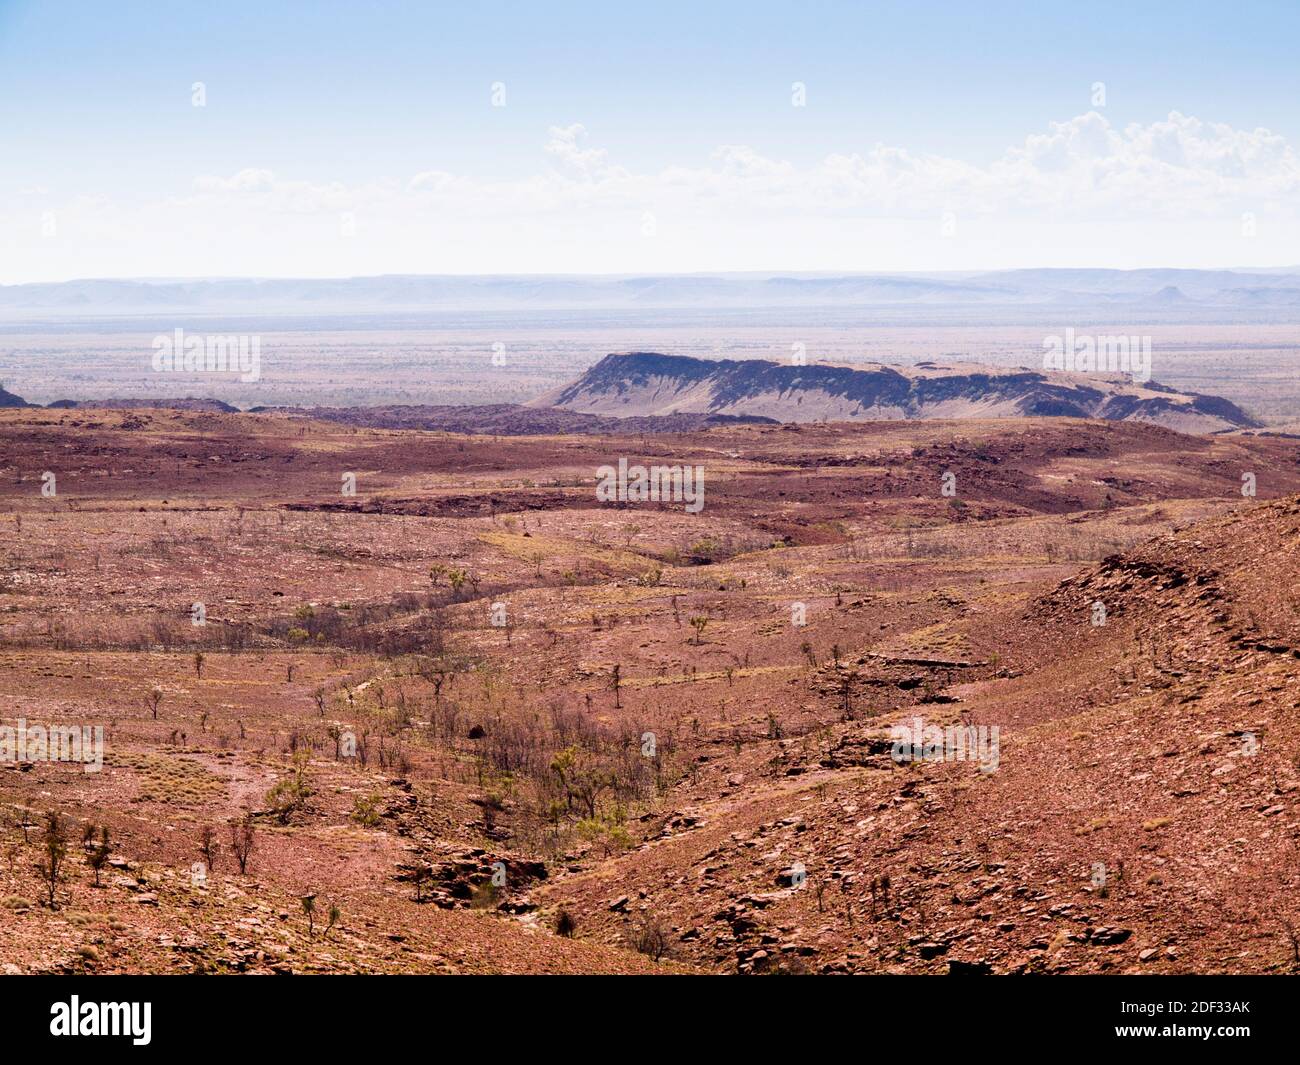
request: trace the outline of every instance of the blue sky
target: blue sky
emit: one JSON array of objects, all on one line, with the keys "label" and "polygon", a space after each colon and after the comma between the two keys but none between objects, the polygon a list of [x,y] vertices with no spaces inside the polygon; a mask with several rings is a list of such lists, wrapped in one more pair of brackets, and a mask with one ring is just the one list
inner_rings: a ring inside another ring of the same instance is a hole
[{"label": "blue sky", "polygon": [[[1287,208],[1300,134],[1300,5],[1293,3],[664,3],[636,6],[581,2],[523,3],[77,3],[0,2],[0,281],[97,275],[501,270],[932,269],[1014,265],[1280,265],[1296,232]],[[1075,173],[1105,173],[1106,195],[1081,204],[1077,181],[1045,183],[1054,148],[1037,153],[1032,177],[1008,153],[1091,111],[1103,121],[1067,131]],[[1175,139],[1185,147],[1154,152],[1157,162],[1189,170],[1154,180],[1144,148]],[[904,194],[896,170],[871,162],[877,149],[906,152]],[[918,237],[920,220],[936,230],[950,212],[957,220],[941,245]],[[209,261],[171,241],[178,228],[209,246]],[[411,181],[435,173],[436,196],[410,198]],[[1257,216],[1252,245],[1236,245],[1241,215]],[[1142,222],[1152,204],[1174,204],[1181,217]],[[339,216],[352,217],[350,244],[338,244]],[[865,160],[845,190],[844,169],[839,160]],[[206,107],[191,106],[192,83],[205,83]],[[1047,255],[1032,238],[1048,231],[1057,245]],[[505,83],[505,107],[491,106],[494,82]],[[806,106],[792,106],[793,83],[806,85]],[[1115,191],[1137,182],[1142,187],[1122,206]],[[1149,132],[1128,144],[1122,133],[1133,124]],[[1093,83],[1105,83],[1105,105],[1094,104]],[[1100,244],[1088,232],[1117,226]],[[842,224],[827,218],[824,189]],[[708,205],[725,200],[726,220]]]}]

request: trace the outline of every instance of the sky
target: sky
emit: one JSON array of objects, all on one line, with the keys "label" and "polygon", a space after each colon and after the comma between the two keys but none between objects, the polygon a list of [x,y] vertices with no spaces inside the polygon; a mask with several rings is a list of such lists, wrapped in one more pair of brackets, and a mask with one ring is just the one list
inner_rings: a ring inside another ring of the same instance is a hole
[{"label": "sky", "polygon": [[390,273],[639,273],[729,271],[931,272],[1042,266],[1279,267],[1297,264],[1300,245],[1300,3],[1167,3],[771,2],[477,3],[80,2],[0,0],[0,284],[92,277],[339,276]]}]

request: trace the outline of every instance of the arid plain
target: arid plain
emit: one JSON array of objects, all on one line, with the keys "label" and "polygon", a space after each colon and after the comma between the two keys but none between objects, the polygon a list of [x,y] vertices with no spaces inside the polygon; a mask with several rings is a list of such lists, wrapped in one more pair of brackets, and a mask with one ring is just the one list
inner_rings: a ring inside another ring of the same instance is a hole
[{"label": "arid plain", "polygon": [[[358,428],[288,416],[160,410],[20,409],[0,412],[0,668],[4,722],[103,726],[103,769],[39,760],[0,765],[0,961],[9,972],[1287,972],[1300,964],[1297,868],[1300,440],[1261,432],[1188,437],[1156,426],[1068,419],[719,427],[699,432],[510,437]],[[619,461],[703,466],[705,504],[597,502],[596,470]],[[891,728],[914,724],[999,729],[997,765],[895,759]],[[70,845],[52,889],[40,870],[42,828],[51,811],[65,818]]]},{"label": "arid plain", "polygon": [[68,320],[9,320],[0,325],[1,385],[31,401],[126,399],[135,402],[187,395],[217,395],[237,407],[521,403],[570,380],[611,351],[650,350],[712,358],[759,358],[786,362],[799,347],[812,362],[912,364],[929,359],[1003,366],[1042,366],[1044,335],[1072,326],[1082,332],[1141,334],[1152,337],[1154,377],[1166,386],[1224,396],[1275,428],[1300,429],[1300,378],[1291,370],[1300,360],[1300,344],[1290,318],[1188,321],[1188,316],[1145,317],[1103,310],[1020,313],[1020,320],[982,319],[979,309],[872,309],[868,323],[860,311],[795,308],[782,310],[551,312],[294,317],[236,316],[185,319],[190,332],[254,334],[261,338],[262,374],[255,384],[223,379],[218,390],[201,375],[160,375],[151,371],[148,357],[154,336],[171,332],[176,320],[162,316]]}]

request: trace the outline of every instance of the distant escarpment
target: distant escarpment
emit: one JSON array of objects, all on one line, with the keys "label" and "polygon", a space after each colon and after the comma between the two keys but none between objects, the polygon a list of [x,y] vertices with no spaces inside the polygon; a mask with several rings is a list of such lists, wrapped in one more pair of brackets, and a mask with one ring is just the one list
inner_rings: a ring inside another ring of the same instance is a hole
[{"label": "distant escarpment", "polygon": [[1180,392],[1154,382],[1138,383],[1121,374],[997,368],[967,364],[941,365],[928,362],[906,367],[872,364],[849,366],[824,364],[790,365],[762,360],[711,360],[643,352],[609,354],[575,381],[538,397],[530,406],[617,417],[650,417],[683,414],[741,415],[790,422],[1050,416],[1146,421],[1180,431],[1201,433],[1255,427],[1257,423],[1233,403],[1218,397]]}]

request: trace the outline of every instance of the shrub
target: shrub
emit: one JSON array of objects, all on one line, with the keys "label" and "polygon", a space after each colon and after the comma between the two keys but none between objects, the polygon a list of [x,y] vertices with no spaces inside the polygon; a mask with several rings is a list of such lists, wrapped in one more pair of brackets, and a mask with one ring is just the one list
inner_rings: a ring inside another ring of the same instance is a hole
[{"label": "shrub", "polygon": [[353,820],[366,827],[374,827],[379,823],[380,817],[379,807],[383,797],[375,793],[367,796],[358,796],[354,801],[354,807],[352,815]]},{"label": "shrub", "polygon": [[471,907],[475,909],[486,909],[494,907],[497,903],[498,897],[498,888],[489,880],[481,883],[473,888],[470,903]]},{"label": "shrub", "polygon": [[690,548],[690,553],[695,556],[716,562],[723,553],[723,547],[717,540],[711,537],[705,537],[695,542]]},{"label": "shrub", "polygon": [[288,824],[293,814],[303,808],[310,793],[306,772],[306,760],[304,752],[295,755],[293,775],[280,779],[267,793],[265,799],[272,813],[281,824]]},{"label": "shrub", "polygon": [[582,838],[602,846],[605,856],[629,849],[634,842],[632,837],[624,825],[609,817],[602,816],[585,818],[577,823],[576,830]]},{"label": "shrub", "polygon": [[632,945],[637,952],[649,956],[657,963],[669,952],[669,936],[667,928],[660,919],[652,915],[646,915],[636,927],[632,937]]}]

